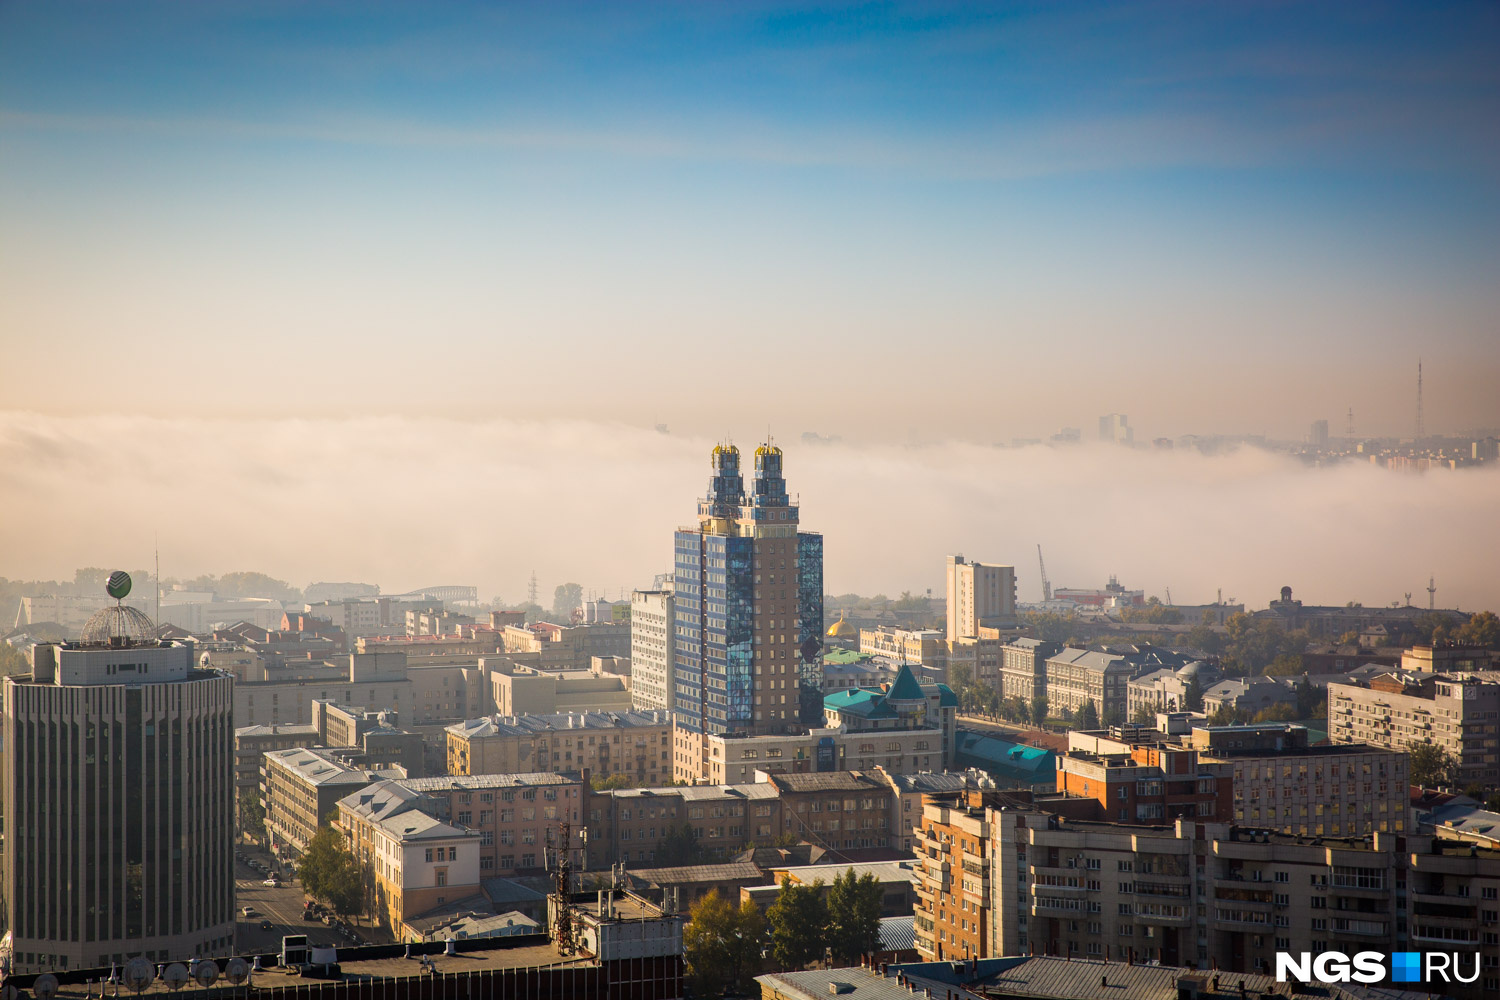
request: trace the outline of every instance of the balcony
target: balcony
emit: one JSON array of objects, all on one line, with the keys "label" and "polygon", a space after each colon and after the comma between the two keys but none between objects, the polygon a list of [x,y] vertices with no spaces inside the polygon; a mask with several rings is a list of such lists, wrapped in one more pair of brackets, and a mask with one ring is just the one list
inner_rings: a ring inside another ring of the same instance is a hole
[{"label": "balcony", "polygon": [[1139,926],[1156,926],[1187,927],[1191,926],[1193,919],[1192,907],[1184,906],[1180,915],[1167,915],[1160,913],[1143,913],[1137,912],[1134,916],[1135,924]]}]

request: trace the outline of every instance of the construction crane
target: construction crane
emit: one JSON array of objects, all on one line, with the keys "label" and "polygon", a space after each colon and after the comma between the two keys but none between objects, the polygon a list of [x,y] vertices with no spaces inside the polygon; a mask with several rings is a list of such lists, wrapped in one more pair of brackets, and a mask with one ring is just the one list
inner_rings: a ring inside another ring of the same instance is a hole
[{"label": "construction crane", "polygon": [[1040,572],[1044,598],[1044,602],[1050,602],[1052,599],[1052,589],[1046,573],[1044,561],[1040,544],[1037,544]]}]

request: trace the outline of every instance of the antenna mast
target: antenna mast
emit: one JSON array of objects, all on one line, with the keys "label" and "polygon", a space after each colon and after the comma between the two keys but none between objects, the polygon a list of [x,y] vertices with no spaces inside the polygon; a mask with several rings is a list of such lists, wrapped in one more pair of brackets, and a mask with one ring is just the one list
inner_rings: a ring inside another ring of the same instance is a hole
[{"label": "antenna mast", "polygon": [[1429,610],[1435,610],[1435,596],[1436,592],[1435,583],[1435,577],[1430,576],[1429,583],[1427,590],[1429,597]]},{"label": "antenna mast", "polygon": [[1419,358],[1417,384],[1416,431],[1415,443],[1420,443],[1425,437],[1422,391],[1422,365]]},{"label": "antenna mast", "polygon": [[530,604],[537,604],[538,588],[537,576],[533,569],[529,583],[528,598]]},{"label": "antenna mast", "polygon": [[[560,955],[569,956],[575,952],[571,911],[571,861],[570,857],[571,831],[569,820],[562,820],[559,825],[560,847],[553,852],[554,895],[556,908],[554,943]],[[547,836],[547,848],[552,849],[550,831]]]},{"label": "antenna mast", "polygon": [[1346,435],[1347,447],[1352,448],[1354,441],[1354,421],[1352,407],[1350,407],[1347,412]]}]

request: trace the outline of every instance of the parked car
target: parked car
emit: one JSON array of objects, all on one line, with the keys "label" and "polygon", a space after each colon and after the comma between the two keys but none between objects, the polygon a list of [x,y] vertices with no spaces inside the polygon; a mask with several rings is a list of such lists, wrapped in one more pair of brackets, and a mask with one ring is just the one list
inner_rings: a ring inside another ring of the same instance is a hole
[{"label": "parked car", "polygon": [[262,884],[266,886],[275,888],[280,886],[280,881],[273,876],[273,877],[265,879]]},{"label": "parked car", "polygon": [[255,912],[252,906],[243,906],[241,909],[241,915],[247,917],[252,916]]},{"label": "parked car", "polygon": [[265,930],[269,930],[273,929],[273,923],[268,919],[262,919],[260,922],[260,929]]}]

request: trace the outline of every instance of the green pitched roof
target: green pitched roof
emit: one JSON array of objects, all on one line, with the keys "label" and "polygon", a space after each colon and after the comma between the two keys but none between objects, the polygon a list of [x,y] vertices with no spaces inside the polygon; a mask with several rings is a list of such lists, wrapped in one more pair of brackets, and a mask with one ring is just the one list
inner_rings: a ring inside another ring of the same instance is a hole
[{"label": "green pitched roof", "polygon": [[886,696],[888,700],[910,701],[915,700],[925,700],[926,696],[907,664],[903,663],[900,667],[893,683]]}]

